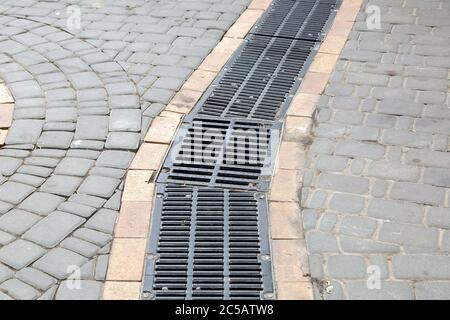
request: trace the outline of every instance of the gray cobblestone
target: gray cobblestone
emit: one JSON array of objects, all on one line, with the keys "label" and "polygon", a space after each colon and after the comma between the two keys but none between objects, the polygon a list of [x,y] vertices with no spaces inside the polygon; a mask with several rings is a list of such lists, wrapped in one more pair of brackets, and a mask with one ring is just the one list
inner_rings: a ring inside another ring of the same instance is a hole
[{"label": "gray cobblestone", "polygon": [[30,242],[19,239],[6,245],[0,249],[0,261],[12,267],[17,270],[23,268],[31,263],[36,260],[45,253],[45,250],[38,246]]},{"label": "gray cobblestone", "polygon": [[379,236],[379,240],[386,242],[392,243],[396,243],[400,245],[413,246],[418,247],[433,248],[437,247],[438,243],[438,232],[436,229],[428,228],[412,225],[396,223],[397,222],[384,222],[380,229]]},{"label": "gray cobblestone", "polygon": [[396,277],[400,279],[450,279],[450,268],[447,267],[450,265],[450,257],[446,256],[432,255],[395,255],[392,260],[393,272]]},{"label": "gray cobblestone", "polygon": [[55,211],[40,221],[24,234],[23,238],[34,242],[48,248],[54,247],[85,221],[85,220],[77,216],[71,214],[58,211]]},{"label": "gray cobblestone", "polygon": [[59,247],[54,249],[53,249],[47,253],[33,264],[33,268],[34,267],[59,279],[65,279],[68,275],[68,270],[70,270],[69,266],[81,266],[87,259],[78,254],[68,250]]},{"label": "gray cobblestone", "polygon": [[392,187],[391,194],[391,198],[399,200],[405,200],[421,204],[438,205],[443,204],[445,195],[445,189],[426,185],[414,183],[404,182],[395,182]]},{"label": "gray cobblestone", "polygon": [[328,258],[327,265],[328,271],[330,275],[334,278],[341,279],[352,279],[365,278],[367,274],[366,273],[366,264],[363,257],[355,255],[333,255]]}]

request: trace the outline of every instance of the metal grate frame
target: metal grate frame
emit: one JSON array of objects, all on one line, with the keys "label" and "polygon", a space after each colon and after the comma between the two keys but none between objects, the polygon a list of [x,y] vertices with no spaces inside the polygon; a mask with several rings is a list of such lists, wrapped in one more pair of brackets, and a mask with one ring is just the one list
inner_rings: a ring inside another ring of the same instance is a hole
[{"label": "metal grate frame", "polygon": [[189,300],[212,299],[230,300],[243,299],[274,299],[274,293],[270,257],[267,199],[264,193],[246,192],[204,187],[157,184],[157,197],[155,202],[144,282],[143,295],[146,299],[185,299]]}]

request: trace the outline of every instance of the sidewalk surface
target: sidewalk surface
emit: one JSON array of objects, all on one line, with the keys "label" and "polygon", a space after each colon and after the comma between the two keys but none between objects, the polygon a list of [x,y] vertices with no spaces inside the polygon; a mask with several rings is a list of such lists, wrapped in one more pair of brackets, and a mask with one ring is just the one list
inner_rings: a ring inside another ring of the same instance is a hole
[{"label": "sidewalk surface", "polygon": [[[68,1],[0,0],[0,73],[15,100],[14,120],[0,154],[0,299],[100,299],[107,268],[113,230],[119,208],[124,175],[152,119],[164,108],[191,73],[215,46],[248,4],[250,0],[172,0],[156,1],[142,0]],[[81,277],[80,290],[72,290],[67,278],[75,279]]]},{"label": "sidewalk surface", "polygon": [[[312,140],[307,159],[308,171],[304,178],[302,213],[305,228],[311,275],[314,281],[315,299],[358,299],[362,298],[389,299],[450,299],[450,188],[450,160],[449,145],[450,123],[449,71],[450,65],[450,1],[384,0],[365,1],[318,106]],[[381,28],[368,30],[366,8],[370,15],[380,10]]]}]

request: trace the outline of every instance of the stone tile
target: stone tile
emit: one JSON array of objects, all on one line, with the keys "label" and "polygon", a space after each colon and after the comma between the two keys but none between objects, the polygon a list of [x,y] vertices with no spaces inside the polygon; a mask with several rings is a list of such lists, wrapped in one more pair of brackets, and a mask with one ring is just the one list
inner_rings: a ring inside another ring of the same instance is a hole
[{"label": "stone tile", "polygon": [[40,189],[41,191],[63,196],[70,196],[74,194],[80,184],[81,184],[82,180],[81,178],[69,176],[61,175],[53,175],[44,183]]},{"label": "stone tile", "polygon": [[167,111],[171,111],[185,114],[189,112],[194,106],[201,96],[202,94],[201,92],[189,90],[182,90],[175,94],[175,95],[168,105],[165,110]]},{"label": "stone tile", "polygon": [[318,52],[314,58],[313,62],[307,71],[312,72],[323,73],[330,74],[333,70],[337,61],[339,55],[333,54],[324,53]]},{"label": "stone tile", "polygon": [[312,285],[309,281],[307,282],[286,282],[277,282],[278,294],[276,299],[283,300],[313,300],[313,294]]},{"label": "stone tile", "polygon": [[45,253],[44,249],[30,242],[19,239],[5,246],[0,249],[0,261],[13,268],[19,270],[27,266],[39,258]]},{"label": "stone tile", "polygon": [[83,177],[89,172],[90,168],[94,165],[95,161],[90,159],[76,158],[67,157],[62,159],[55,169],[54,173],[60,175],[76,176]]},{"label": "stone tile", "polygon": [[19,280],[15,279],[10,279],[1,284],[0,287],[3,290],[10,296],[16,299],[21,300],[33,300],[37,298],[40,294],[37,290],[25,283]]},{"label": "stone tile", "polygon": [[129,170],[125,182],[125,187],[122,198],[123,201],[152,201],[154,190],[154,183],[152,182],[154,171],[146,170]]},{"label": "stone tile", "polygon": [[159,116],[153,120],[144,140],[147,142],[151,142],[160,143],[170,144],[177,130],[180,120],[174,117],[165,117]]},{"label": "stone tile", "polygon": [[143,271],[147,239],[115,239],[112,248],[107,276],[107,281],[141,281]]},{"label": "stone tile", "polygon": [[131,165],[129,169],[150,170],[158,170],[162,164],[165,154],[167,150],[168,146],[164,144],[152,143],[145,143],[142,144]]},{"label": "stone tile", "polygon": [[298,93],[294,98],[288,110],[287,115],[290,116],[308,117],[312,117],[313,114],[316,108],[317,104],[319,100],[319,95],[303,93]]},{"label": "stone tile", "polygon": [[23,200],[35,190],[35,188],[24,184],[13,182],[8,181],[1,185],[0,186],[0,201],[8,202],[16,205],[23,201]]},{"label": "stone tile", "polygon": [[56,283],[56,279],[55,279],[40,271],[32,268],[24,268],[17,272],[15,276],[20,280],[40,290],[47,290]]},{"label": "stone tile", "polygon": [[285,170],[279,169],[274,176],[270,193],[270,201],[285,201],[289,202],[294,201],[298,201],[297,190],[297,171]]},{"label": "stone tile", "polygon": [[54,211],[64,200],[64,198],[55,195],[42,192],[34,192],[19,205],[18,208],[41,215],[46,215]]},{"label": "stone tile", "polygon": [[301,83],[299,90],[301,93],[316,94],[320,94],[324,91],[326,84],[327,84],[329,75],[327,73],[319,72],[308,72]]},{"label": "stone tile", "polygon": [[148,237],[152,206],[152,201],[123,201],[117,222],[115,230],[115,238],[146,238]]},{"label": "stone tile", "polygon": [[31,241],[48,248],[53,248],[86,220],[78,216],[59,211],[55,211],[44,218],[35,225],[23,235],[23,238]]},{"label": "stone tile", "polygon": [[140,292],[141,282],[112,281],[106,281],[104,286],[103,299],[106,300],[139,300],[140,296]]},{"label": "stone tile", "polygon": [[107,177],[95,176],[88,176],[81,185],[79,189],[79,193],[102,197],[105,198],[109,198],[114,192],[118,186],[120,182],[120,180],[112,178]]},{"label": "stone tile", "polygon": [[14,104],[10,103],[3,103],[5,104],[0,104],[0,128],[8,128],[11,126],[13,113],[14,108]]},{"label": "stone tile", "polygon": [[105,233],[112,234],[113,232],[117,216],[117,212],[113,210],[105,209],[101,209],[96,213],[86,222],[85,227],[103,232]]},{"label": "stone tile", "polygon": [[43,121],[39,120],[15,120],[11,126],[9,130],[8,135],[4,143],[11,144],[35,144],[37,141],[41,133],[43,125]]},{"label": "stone tile", "polygon": [[270,202],[269,208],[270,216],[270,223],[271,235],[272,239],[301,239],[303,236],[303,231],[301,219],[300,214],[300,210],[298,206],[295,202]]},{"label": "stone tile", "polygon": [[6,176],[10,176],[19,168],[23,161],[20,159],[15,158],[11,157],[1,157],[0,160],[0,175]]},{"label": "stone tile", "polygon": [[9,233],[16,235],[21,235],[38,221],[40,217],[34,214],[18,209],[14,209],[3,215],[0,218],[0,229]]},{"label": "stone tile", "polygon": [[306,256],[306,248],[302,250],[302,242],[298,240],[274,240],[272,243],[272,258],[276,281],[308,281],[303,271],[304,267],[302,261],[301,262],[302,257]]},{"label": "stone tile", "polygon": [[140,110],[134,109],[113,109],[111,112],[109,128],[112,131],[124,131],[139,132],[141,128],[141,114]]},{"label": "stone tile", "polygon": [[196,70],[190,77],[187,82],[183,85],[183,89],[204,92],[209,86],[216,76],[215,72],[200,70]]},{"label": "stone tile", "polygon": [[33,267],[42,271],[61,280],[66,279],[69,274],[74,270],[72,266],[77,266],[79,267],[88,260],[84,257],[71,251],[61,248],[55,248],[47,253],[33,264]]},{"label": "stone tile", "polygon": [[97,167],[98,166],[116,168],[124,169],[128,168],[134,156],[132,152],[124,151],[106,150],[101,153],[96,162]]},{"label": "stone tile", "polygon": [[67,281],[62,281],[56,293],[55,300],[99,300],[101,297],[103,287],[102,283],[98,281],[84,280],[80,280],[79,285],[81,287],[73,289],[73,281],[69,280]]}]

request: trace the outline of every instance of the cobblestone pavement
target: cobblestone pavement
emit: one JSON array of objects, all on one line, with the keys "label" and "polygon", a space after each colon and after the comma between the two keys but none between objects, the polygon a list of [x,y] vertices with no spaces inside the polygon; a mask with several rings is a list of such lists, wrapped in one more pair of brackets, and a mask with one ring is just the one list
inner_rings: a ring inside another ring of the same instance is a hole
[{"label": "cobblestone pavement", "polygon": [[[365,2],[324,93],[321,97],[315,118],[314,137],[308,153],[307,164],[310,170],[305,173],[302,194],[303,215],[311,274],[314,280],[315,298],[320,299],[413,299],[450,299],[450,154],[449,146],[450,124],[449,70],[450,66],[450,1],[434,0],[427,1],[409,0],[371,0]],[[376,5],[381,11],[381,28],[374,30],[367,29],[365,7]],[[377,282],[378,274],[382,280],[379,287]]]},{"label": "cobblestone pavement", "polygon": [[[212,49],[248,4],[250,0],[162,0],[73,1],[0,0],[0,78],[4,79],[15,100],[14,120],[0,154],[0,299],[41,299],[100,298],[106,271],[113,229],[119,207],[124,175],[153,117],[161,111],[186,79]],[[64,283],[70,275],[82,276],[81,290],[70,290]],[[77,31],[77,13],[81,11],[81,29]]]}]

